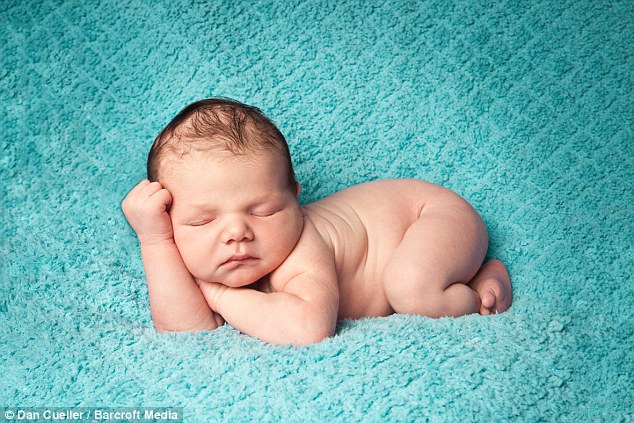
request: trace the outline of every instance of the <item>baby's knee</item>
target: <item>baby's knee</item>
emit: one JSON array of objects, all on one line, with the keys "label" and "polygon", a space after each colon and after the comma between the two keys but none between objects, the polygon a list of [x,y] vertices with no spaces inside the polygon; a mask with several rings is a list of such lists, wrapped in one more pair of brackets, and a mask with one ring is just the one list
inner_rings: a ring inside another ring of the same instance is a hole
[{"label": "baby's knee", "polygon": [[447,308],[444,303],[442,295],[437,295],[427,296],[419,295],[417,296],[412,296],[392,304],[391,305],[395,312],[399,314],[418,315],[434,318],[439,318],[447,315]]},{"label": "baby's knee", "polygon": [[444,300],[444,292],[440,283],[435,284],[430,281],[414,280],[406,278],[402,279],[398,279],[384,280],[384,288],[386,297],[392,308],[396,313],[403,314],[422,315],[435,318],[444,316],[445,307]]}]

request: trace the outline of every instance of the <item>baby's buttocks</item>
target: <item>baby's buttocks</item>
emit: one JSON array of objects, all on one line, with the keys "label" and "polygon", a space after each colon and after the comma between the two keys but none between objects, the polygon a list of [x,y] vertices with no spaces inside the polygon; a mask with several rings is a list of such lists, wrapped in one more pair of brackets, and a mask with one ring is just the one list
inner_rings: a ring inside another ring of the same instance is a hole
[{"label": "baby's buttocks", "polygon": [[444,188],[422,181],[409,179],[376,181],[354,186],[336,193],[303,207],[306,217],[312,221],[321,236],[332,249],[335,257],[340,293],[340,318],[379,315],[386,315],[391,313],[390,307],[383,293],[382,280],[383,269],[411,224],[416,221],[426,200]]}]

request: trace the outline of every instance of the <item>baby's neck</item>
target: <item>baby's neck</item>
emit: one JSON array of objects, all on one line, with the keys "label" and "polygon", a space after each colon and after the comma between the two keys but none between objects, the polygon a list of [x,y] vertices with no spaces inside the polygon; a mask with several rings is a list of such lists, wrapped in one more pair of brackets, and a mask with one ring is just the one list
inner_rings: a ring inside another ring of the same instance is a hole
[{"label": "baby's neck", "polygon": [[272,291],[271,285],[270,282],[270,274],[267,274],[255,282],[248,286],[251,288],[261,292],[267,293],[271,293]]}]

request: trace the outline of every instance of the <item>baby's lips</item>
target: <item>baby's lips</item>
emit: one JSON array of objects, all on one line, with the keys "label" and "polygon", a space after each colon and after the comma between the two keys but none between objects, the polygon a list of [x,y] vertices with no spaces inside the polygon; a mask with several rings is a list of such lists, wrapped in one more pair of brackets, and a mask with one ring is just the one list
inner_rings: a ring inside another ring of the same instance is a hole
[{"label": "baby's lips", "polygon": [[255,259],[256,258],[248,254],[234,254],[221,264],[225,264],[236,261],[243,261],[251,259]]}]

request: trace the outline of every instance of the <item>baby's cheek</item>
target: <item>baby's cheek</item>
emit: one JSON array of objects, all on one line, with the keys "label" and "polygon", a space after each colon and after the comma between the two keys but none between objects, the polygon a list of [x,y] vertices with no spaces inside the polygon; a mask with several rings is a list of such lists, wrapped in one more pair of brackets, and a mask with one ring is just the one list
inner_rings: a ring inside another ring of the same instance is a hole
[{"label": "baby's cheek", "polygon": [[174,236],[175,243],[188,270],[193,274],[197,271],[200,264],[202,258],[200,253],[201,249],[200,247],[197,247],[196,242],[191,237],[183,236],[178,236],[175,232],[175,238]]},{"label": "baby's cheek", "polygon": [[274,243],[272,248],[275,252],[276,258],[278,262],[282,262],[290,255],[294,248],[296,244],[299,237],[296,231],[290,230],[282,232],[277,232],[273,237]]},{"label": "baby's cheek", "polygon": [[190,254],[190,250],[181,246],[180,247],[177,243],[177,249],[178,247],[180,254],[181,252],[181,257],[184,263],[187,268],[194,276],[198,276],[196,273],[197,267],[195,258]]}]

